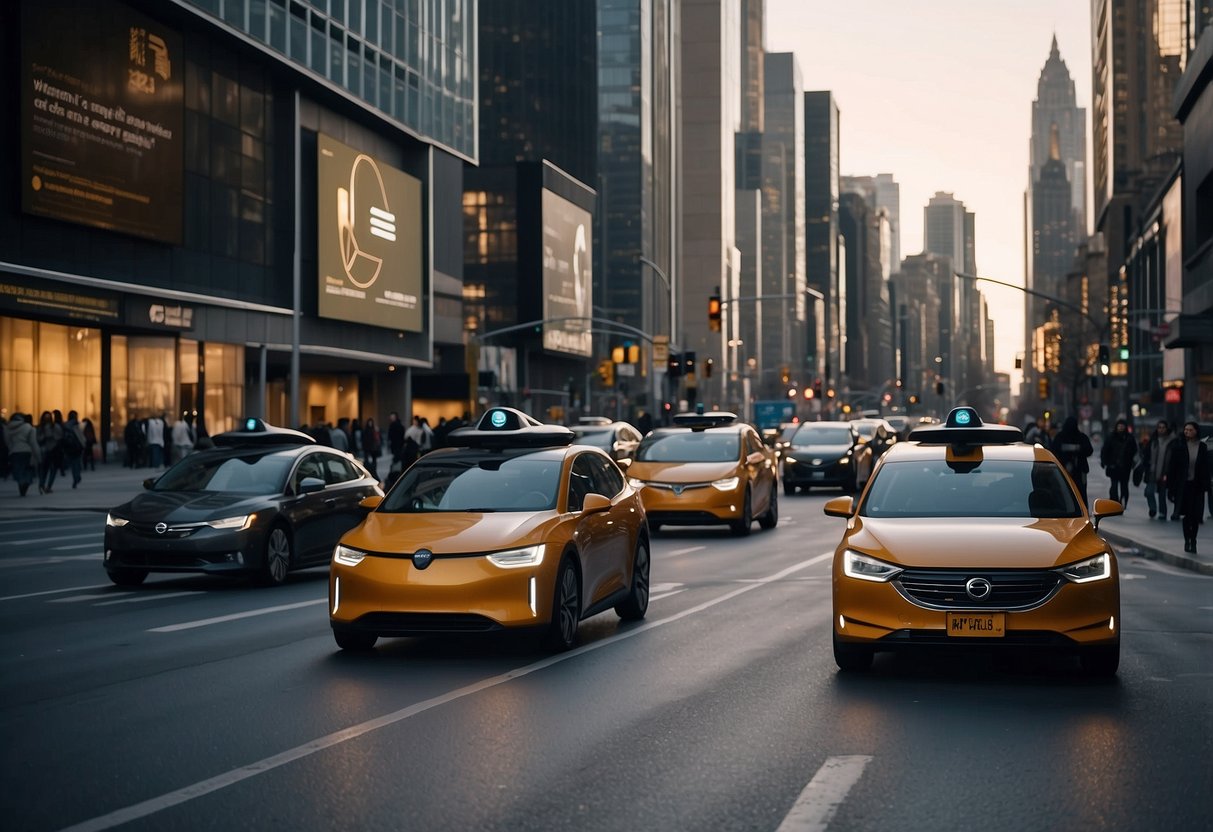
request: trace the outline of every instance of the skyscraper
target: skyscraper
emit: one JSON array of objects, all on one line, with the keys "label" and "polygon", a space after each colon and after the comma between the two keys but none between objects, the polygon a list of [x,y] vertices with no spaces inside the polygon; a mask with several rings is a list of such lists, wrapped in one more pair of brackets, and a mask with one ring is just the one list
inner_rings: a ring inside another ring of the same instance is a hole
[{"label": "skyscraper", "polygon": [[827,387],[842,382],[839,374],[841,345],[845,334],[845,323],[840,320],[839,239],[838,223],[839,177],[839,134],[840,112],[832,91],[806,91],[804,101],[806,266],[805,270],[808,287],[822,294],[825,312],[822,332],[810,327],[806,352],[815,375],[823,376]]},{"label": "skyscraper", "polygon": [[957,393],[977,382],[973,365],[980,367],[980,344],[984,336],[977,319],[980,313],[979,295],[974,281],[956,278],[953,272],[960,271],[971,275],[976,274],[975,249],[975,217],[951,193],[937,192],[924,210],[924,251],[949,258],[953,265],[943,278],[944,284],[939,287],[940,308],[939,331],[941,358],[939,365],[943,379]]}]

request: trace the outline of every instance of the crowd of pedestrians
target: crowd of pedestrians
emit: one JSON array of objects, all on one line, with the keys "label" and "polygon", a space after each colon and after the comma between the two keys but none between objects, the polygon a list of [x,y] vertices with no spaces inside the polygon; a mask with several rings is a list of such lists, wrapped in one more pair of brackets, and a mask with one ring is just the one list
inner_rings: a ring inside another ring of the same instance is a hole
[{"label": "crowd of pedestrians", "polygon": [[39,494],[52,493],[57,478],[71,476],[72,488],[79,487],[85,467],[95,469],[93,457],[97,434],[90,419],[79,420],[77,411],[70,410],[65,421],[61,410],[42,411],[35,425],[33,414],[14,412],[7,420],[0,418],[0,477],[13,479],[21,496],[26,496],[36,479]]}]

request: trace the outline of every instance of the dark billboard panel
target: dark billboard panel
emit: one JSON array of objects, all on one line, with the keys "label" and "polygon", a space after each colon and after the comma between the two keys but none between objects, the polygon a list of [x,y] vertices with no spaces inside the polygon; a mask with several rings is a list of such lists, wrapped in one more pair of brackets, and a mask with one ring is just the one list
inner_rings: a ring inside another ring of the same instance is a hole
[{"label": "dark billboard panel", "polygon": [[322,134],[318,135],[318,224],[319,316],[414,332],[424,331],[422,312],[422,187],[418,179]]},{"label": "dark billboard panel", "polygon": [[22,207],[24,212],[178,244],[182,237],[184,55],[179,34],[122,4],[108,0],[25,0],[21,9],[21,41]]},{"label": "dark billboard panel", "polygon": [[543,253],[543,318],[548,322],[543,325],[543,347],[547,350],[587,357],[592,353],[591,319],[592,311],[592,218],[590,212],[544,188],[542,195]]}]

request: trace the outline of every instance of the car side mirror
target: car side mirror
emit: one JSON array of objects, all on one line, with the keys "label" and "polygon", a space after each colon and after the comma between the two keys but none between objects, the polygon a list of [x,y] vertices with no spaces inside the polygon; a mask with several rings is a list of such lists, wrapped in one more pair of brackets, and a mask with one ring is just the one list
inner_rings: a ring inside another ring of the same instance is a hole
[{"label": "car side mirror", "polygon": [[157,478],[152,477],[144,479],[142,484],[144,489],[151,490],[155,483]]},{"label": "car side mirror", "polygon": [[309,494],[322,491],[326,488],[326,484],[325,480],[315,477],[304,477],[300,483],[299,488],[299,494]]},{"label": "car side mirror", "polygon": [[585,514],[589,514],[601,512],[607,510],[611,507],[611,500],[603,495],[595,493],[585,494],[583,499],[582,512]]},{"label": "car side mirror", "polygon": [[1123,505],[1119,501],[1103,498],[1094,500],[1092,515],[1093,515],[1093,528],[1098,529],[1099,523],[1102,518],[1123,515],[1124,511]]},{"label": "car side mirror", "polygon": [[372,495],[362,499],[359,504],[359,507],[368,511],[372,511],[379,507],[385,497],[378,495]]},{"label": "car side mirror", "polygon": [[828,516],[847,518],[852,516],[854,508],[854,499],[849,496],[832,498],[823,505],[823,512]]},{"label": "car side mirror", "polygon": [[767,461],[766,455],[760,452],[755,451],[755,452],[749,454],[746,459],[747,464],[752,465],[758,465]]},{"label": "car side mirror", "polygon": [[630,458],[624,458],[622,459],[616,460],[616,464],[624,471],[631,465],[633,460]]}]

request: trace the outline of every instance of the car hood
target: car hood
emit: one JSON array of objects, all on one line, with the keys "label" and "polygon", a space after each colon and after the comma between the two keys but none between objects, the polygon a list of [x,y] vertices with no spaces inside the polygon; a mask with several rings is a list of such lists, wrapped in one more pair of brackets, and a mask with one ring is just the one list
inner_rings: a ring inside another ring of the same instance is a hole
[{"label": "car hood", "polygon": [[784,451],[785,456],[790,456],[799,461],[809,460],[814,458],[831,460],[839,458],[851,448],[850,444],[834,445],[792,446]]},{"label": "car hood", "polygon": [[705,483],[734,476],[737,472],[738,462],[734,461],[724,462],[651,462],[633,461],[627,472],[628,477],[647,481],[681,484]]},{"label": "car hood", "polygon": [[543,530],[560,516],[555,511],[470,513],[458,512],[392,513],[378,511],[370,513],[361,524],[341,538],[345,545],[374,552],[410,553],[424,547],[437,554],[453,554],[500,551],[518,546],[532,545],[545,537]]},{"label": "car hood", "polygon": [[129,501],[113,510],[114,514],[136,522],[154,522],[183,523],[197,522],[248,513],[265,507],[269,497],[265,495],[256,495],[204,492],[149,491],[138,494]]},{"label": "car hood", "polygon": [[977,568],[1046,569],[1067,564],[1104,551],[1105,545],[1085,518],[1045,519],[1017,518],[918,518],[880,519],[858,517],[847,541],[849,546],[878,558],[906,567],[939,568]]}]

